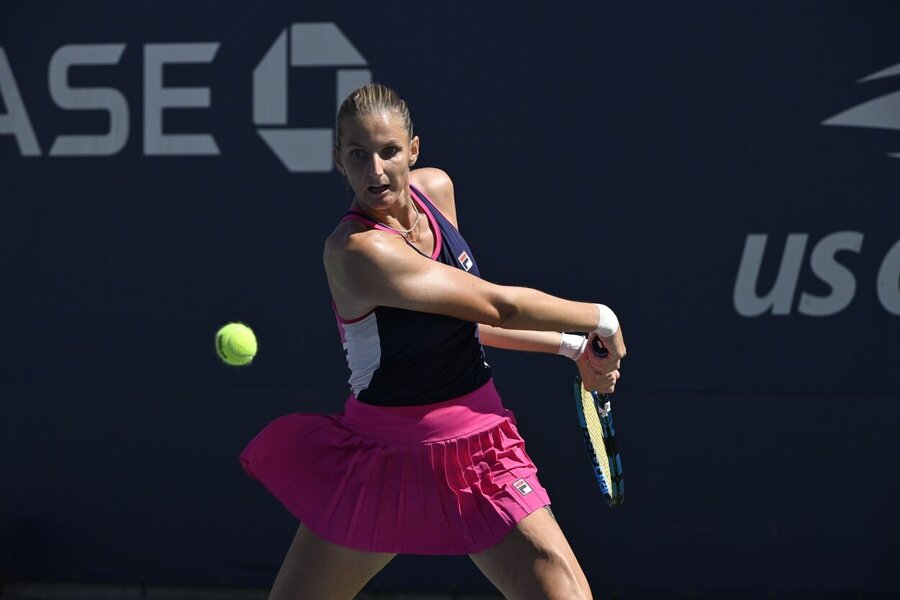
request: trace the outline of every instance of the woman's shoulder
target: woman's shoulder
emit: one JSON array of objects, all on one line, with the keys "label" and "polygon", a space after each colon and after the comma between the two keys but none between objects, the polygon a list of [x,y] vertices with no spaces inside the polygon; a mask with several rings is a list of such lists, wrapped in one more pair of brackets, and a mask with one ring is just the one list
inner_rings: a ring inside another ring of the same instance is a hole
[{"label": "woman's shoulder", "polygon": [[416,188],[422,191],[441,212],[445,216],[456,226],[456,212],[454,188],[452,180],[446,172],[439,168],[427,167],[413,170],[410,174],[410,181]]},{"label": "woman's shoulder", "polygon": [[368,226],[355,220],[346,220],[339,223],[326,239],[324,246],[324,258],[327,265],[337,259],[365,256],[384,249],[384,244],[392,244],[397,236]]},{"label": "woman's shoulder", "polygon": [[372,287],[371,278],[385,272],[396,253],[396,243],[399,236],[369,227],[357,221],[347,220],[338,224],[325,241],[322,258],[329,287],[338,314],[348,318],[369,312],[373,307],[365,302],[365,294],[360,294],[359,290]]}]

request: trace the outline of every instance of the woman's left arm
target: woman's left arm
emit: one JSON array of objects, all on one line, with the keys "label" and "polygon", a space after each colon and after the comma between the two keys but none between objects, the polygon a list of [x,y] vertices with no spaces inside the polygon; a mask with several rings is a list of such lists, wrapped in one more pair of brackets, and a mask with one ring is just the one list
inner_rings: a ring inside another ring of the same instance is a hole
[{"label": "woman's left arm", "polygon": [[481,323],[478,325],[480,342],[486,346],[509,350],[555,354],[566,356],[574,360],[580,375],[587,389],[594,389],[607,393],[613,393],[621,372],[617,370],[609,374],[597,369],[591,362],[591,356],[585,345],[578,350],[578,335],[569,335],[564,348],[562,343],[564,338],[563,333],[548,331],[518,330],[504,329]]},{"label": "woman's left arm", "polygon": [[562,333],[550,331],[514,330],[500,328],[485,324],[479,324],[479,339],[483,345],[502,349],[555,354],[559,352],[562,339]]}]

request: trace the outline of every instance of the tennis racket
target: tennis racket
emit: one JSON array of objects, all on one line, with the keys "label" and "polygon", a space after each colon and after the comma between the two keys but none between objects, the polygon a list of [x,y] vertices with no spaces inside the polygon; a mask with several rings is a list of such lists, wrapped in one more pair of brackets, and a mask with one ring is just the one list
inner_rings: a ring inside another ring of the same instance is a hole
[{"label": "tennis racket", "polygon": [[[586,446],[596,480],[608,505],[612,507],[621,504],[624,498],[624,487],[620,456],[617,448],[611,410],[610,395],[587,391],[584,387],[580,376],[575,375],[574,388],[577,412]],[[595,338],[591,348],[598,356],[604,356],[606,351]]]}]

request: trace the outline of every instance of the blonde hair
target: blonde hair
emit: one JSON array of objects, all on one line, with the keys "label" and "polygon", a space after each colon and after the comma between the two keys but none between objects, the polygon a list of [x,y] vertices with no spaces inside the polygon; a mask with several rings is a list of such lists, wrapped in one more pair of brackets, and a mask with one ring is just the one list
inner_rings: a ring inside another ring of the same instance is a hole
[{"label": "blonde hair", "polygon": [[352,91],[342,103],[338,111],[336,119],[336,147],[340,148],[341,125],[346,119],[365,115],[381,113],[391,113],[396,115],[401,119],[401,124],[407,132],[410,141],[413,137],[413,125],[407,104],[394,90],[382,84],[376,83],[371,83]]}]

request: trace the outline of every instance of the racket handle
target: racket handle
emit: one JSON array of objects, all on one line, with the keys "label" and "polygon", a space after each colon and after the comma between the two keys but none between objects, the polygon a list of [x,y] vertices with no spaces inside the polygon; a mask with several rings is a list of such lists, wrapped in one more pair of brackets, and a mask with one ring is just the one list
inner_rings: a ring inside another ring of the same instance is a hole
[{"label": "racket handle", "polygon": [[591,341],[591,348],[594,354],[601,358],[608,356],[608,350],[602,346],[598,336],[594,336]]}]

